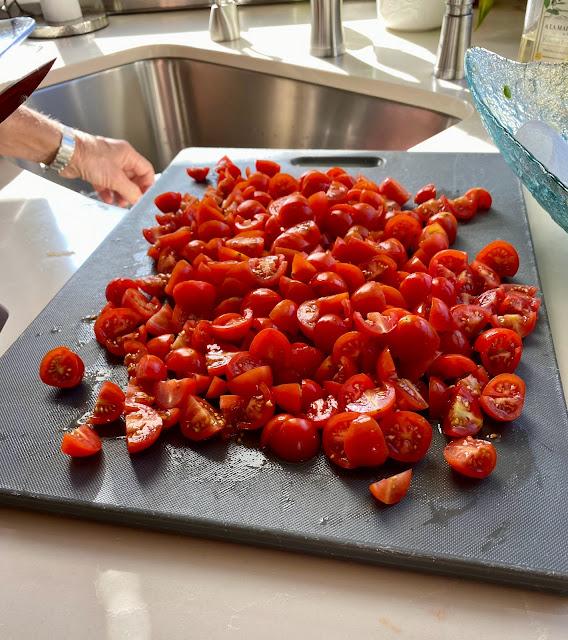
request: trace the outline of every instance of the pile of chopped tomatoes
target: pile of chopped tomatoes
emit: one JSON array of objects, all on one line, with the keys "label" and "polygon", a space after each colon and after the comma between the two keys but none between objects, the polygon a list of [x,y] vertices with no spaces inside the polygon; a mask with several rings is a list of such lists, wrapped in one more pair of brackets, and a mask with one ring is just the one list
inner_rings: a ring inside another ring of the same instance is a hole
[{"label": "pile of chopped tomatoes", "polygon": [[[97,340],[112,354],[124,359],[130,380],[125,393],[112,383],[103,384],[91,422],[64,436],[64,451],[76,456],[101,449],[95,426],[125,416],[127,449],[133,454],[154,444],[162,431],[176,426],[192,442],[249,431],[261,431],[260,444],[285,461],[304,462],[322,451],[333,464],[346,469],[381,466],[388,458],[410,465],[424,458],[433,437],[431,421],[439,421],[449,441],[443,455],[453,470],[476,479],[489,475],[497,463],[494,444],[477,437],[486,420],[508,422],[521,415],[526,386],[514,372],[522,355],[522,340],[534,329],[540,303],[533,286],[503,282],[516,274],[520,262],[514,246],[503,240],[492,241],[472,259],[464,252],[450,248],[456,237],[458,224],[491,207],[491,194],[477,187],[454,199],[439,194],[431,183],[414,196],[391,177],[379,184],[336,167],[325,172],[309,170],[298,179],[283,172],[277,163],[258,159],[255,171],[244,172],[225,156],[216,165],[217,185],[208,184],[202,197],[168,191],[155,198],[157,225],[143,230],[157,273],[143,278],[118,277],[106,286],[107,303],[93,325]],[[387,505],[398,501],[407,492],[412,473],[410,469],[370,485],[372,494]],[[206,182],[209,168],[187,170],[196,181]]]}]

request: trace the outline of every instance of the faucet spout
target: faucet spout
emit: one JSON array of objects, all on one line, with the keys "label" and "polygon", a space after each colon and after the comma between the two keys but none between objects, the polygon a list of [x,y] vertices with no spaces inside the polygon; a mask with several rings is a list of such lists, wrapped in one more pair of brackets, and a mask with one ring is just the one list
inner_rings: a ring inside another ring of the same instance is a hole
[{"label": "faucet spout", "polygon": [[339,56],[345,53],[345,49],[342,18],[342,0],[311,0],[311,54],[317,57],[334,57]]}]

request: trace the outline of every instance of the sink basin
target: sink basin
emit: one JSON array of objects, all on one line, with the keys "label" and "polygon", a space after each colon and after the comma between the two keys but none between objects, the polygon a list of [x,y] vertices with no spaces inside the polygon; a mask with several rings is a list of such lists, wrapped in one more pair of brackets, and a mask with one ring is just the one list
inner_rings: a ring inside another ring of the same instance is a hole
[{"label": "sink basin", "polygon": [[[29,101],[29,105],[55,117],[69,125],[96,134],[126,139],[152,162],[157,172],[163,170],[180,149],[191,146],[269,148],[378,150],[404,150],[456,123],[457,119],[446,114],[393,101],[272,75],[182,58],[154,58],[130,63],[38,90]],[[78,190],[84,190],[85,185],[54,178]],[[38,167],[25,165],[33,171],[39,172]]]}]

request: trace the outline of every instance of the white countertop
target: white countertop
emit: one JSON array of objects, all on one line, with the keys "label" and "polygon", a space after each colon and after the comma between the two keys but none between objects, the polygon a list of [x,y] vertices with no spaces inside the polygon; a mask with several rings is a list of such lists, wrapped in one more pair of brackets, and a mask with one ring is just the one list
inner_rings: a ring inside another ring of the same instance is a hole
[{"label": "white countertop", "polygon": [[[260,549],[0,509],[0,639],[9,640],[52,638],[116,639],[239,638],[398,638],[484,640],[512,637],[521,640],[565,639],[568,626],[568,599],[554,595]],[[438,33],[398,34],[386,31],[374,16],[374,3],[350,2],[345,7],[347,53],[341,60],[318,60],[309,55],[309,7],[307,3],[240,8],[242,39],[230,46],[210,42],[207,29],[208,12],[201,10],[111,18],[111,26],[95,34],[52,42],[31,42],[20,48],[22,66],[57,56],[57,64],[43,84],[50,84],[142,58],[174,55],[269,72],[430,107],[463,118],[460,124],[417,146],[416,150],[457,151],[493,151],[459,84],[434,82],[431,75]],[[122,211],[100,205],[0,160],[0,273],[0,300],[12,314],[0,336],[2,354],[121,218]],[[565,390],[568,384],[568,335],[561,329],[568,306],[564,296],[568,257],[565,233],[527,196],[532,233]],[[523,19],[521,11],[498,9],[474,37],[474,42],[515,58]]]}]

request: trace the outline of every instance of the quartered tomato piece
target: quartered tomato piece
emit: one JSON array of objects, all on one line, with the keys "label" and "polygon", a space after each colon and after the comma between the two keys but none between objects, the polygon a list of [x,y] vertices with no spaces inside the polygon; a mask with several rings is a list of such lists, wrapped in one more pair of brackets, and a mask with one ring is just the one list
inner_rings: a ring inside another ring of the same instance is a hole
[{"label": "quartered tomato piece", "polygon": [[342,412],[330,417],[323,430],[322,445],[325,454],[331,462],[345,469],[353,469],[356,465],[348,458],[344,447],[345,437],[353,421],[360,416],[360,414],[351,412]]},{"label": "quartered tomato piece", "polygon": [[122,414],[124,410],[125,399],[125,395],[118,385],[109,381],[105,381],[101,387],[96,402],[90,421],[91,424],[100,425],[109,423],[118,419]]},{"label": "quartered tomato piece", "polygon": [[396,405],[399,410],[417,411],[421,411],[428,408],[428,404],[415,384],[406,378],[399,378],[392,381],[395,390],[396,398]]},{"label": "quartered tomato piece", "polygon": [[205,400],[195,395],[190,395],[187,399],[184,407],[182,407],[182,415],[180,421],[180,428],[183,435],[190,440],[195,441],[202,441],[210,438],[223,430],[226,426],[226,421],[224,417]]},{"label": "quartered tomato piece", "polygon": [[74,458],[90,457],[100,452],[102,448],[102,443],[100,438],[96,432],[87,424],[82,424],[70,432],[66,432],[63,436],[61,446],[61,452]]},{"label": "quartered tomato piece", "polygon": [[443,420],[443,430],[445,435],[456,438],[477,434],[481,429],[483,425],[483,418],[477,394],[470,388],[466,382],[460,381],[449,395],[447,411]]},{"label": "quartered tomato piece", "polygon": [[210,169],[209,167],[192,167],[186,169],[188,176],[192,178],[195,181],[199,183],[206,182],[208,173],[209,173]]},{"label": "quartered tomato piece", "polygon": [[390,383],[386,382],[382,386],[364,390],[358,398],[349,402],[345,405],[345,409],[350,412],[364,413],[370,416],[377,417],[382,416],[389,413],[394,407],[396,397],[394,386]]},{"label": "quartered tomato piece", "polygon": [[142,404],[130,406],[130,412],[126,414],[126,439],[128,452],[132,454],[137,453],[149,447],[155,443],[159,437],[162,430],[163,424],[162,420],[159,414],[152,408]]},{"label": "quartered tomato piece", "polygon": [[60,346],[47,352],[42,359],[40,364],[39,373],[40,378],[45,384],[60,388],[72,388],[78,386],[81,382],[83,378],[85,368],[82,359],[74,352],[64,346]]},{"label": "quartered tomato piece", "polygon": [[473,438],[469,436],[458,440],[454,440],[447,445],[444,450],[444,457],[452,469],[461,474],[471,478],[478,479],[484,478],[491,474],[496,465],[497,459],[497,454],[494,445],[487,441]]},{"label": "quartered tomato piece", "polygon": [[369,489],[374,498],[386,505],[392,505],[398,503],[404,498],[408,491],[412,477],[412,470],[409,470],[393,475],[371,484]]}]

